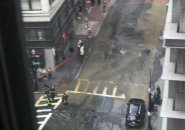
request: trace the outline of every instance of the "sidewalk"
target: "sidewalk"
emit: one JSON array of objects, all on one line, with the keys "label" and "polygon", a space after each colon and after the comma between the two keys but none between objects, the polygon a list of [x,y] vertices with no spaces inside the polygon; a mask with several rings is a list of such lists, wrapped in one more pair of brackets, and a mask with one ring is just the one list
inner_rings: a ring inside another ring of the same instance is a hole
[{"label": "sidewalk", "polygon": [[[35,93],[42,93],[42,89],[45,83],[46,84],[50,86],[55,85],[56,87],[56,89],[60,89],[64,87],[66,84],[70,84],[71,83],[77,79],[83,66],[85,62],[84,63],[85,60],[82,62],[79,57],[77,45],[78,40],[82,40],[85,46],[85,51],[86,55],[87,55],[90,49],[94,39],[98,33],[100,29],[104,19],[107,13],[108,9],[107,7],[105,14],[104,12],[103,14],[103,8],[102,4],[100,5],[96,5],[92,6],[89,12],[88,19],[88,24],[92,31],[92,37],[90,38],[88,38],[88,32],[86,28],[85,27],[85,20],[83,19],[84,20],[80,23],[78,23],[78,26],[76,31],[76,35],[74,39],[73,40],[72,46],[74,47],[74,53],[72,54],[69,52],[66,53],[66,60],[63,60],[62,62],[55,66],[55,71],[52,72],[52,77],[51,79],[47,79],[42,82],[38,82],[38,91],[35,91]],[[107,6],[109,3],[110,2],[107,2]]]}]

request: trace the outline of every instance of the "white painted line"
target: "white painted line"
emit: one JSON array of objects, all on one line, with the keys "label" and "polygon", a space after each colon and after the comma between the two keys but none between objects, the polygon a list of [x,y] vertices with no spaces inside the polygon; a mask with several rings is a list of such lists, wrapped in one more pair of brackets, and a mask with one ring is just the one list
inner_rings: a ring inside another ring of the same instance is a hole
[{"label": "white painted line", "polygon": [[58,94],[58,96],[63,96],[65,94]]},{"label": "white painted line", "polygon": [[45,96],[41,96],[37,101],[35,104],[35,106],[39,104],[40,102],[44,97]]},{"label": "white painted line", "polygon": [[112,97],[113,96],[115,96],[117,91],[117,87],[116,85],[113,89]]},{"label": "white painted line", "polygon": [[78,90],[80,86],[80,82],[81,83],[79,79],[77,82],[77,84],[75,90],[75,91],[79,91]]},{"label": "white painted line", "polygon": [[95,93],[89,93],[81,92],[77,91],[79,92],[73,91],[66,91],[69,93],[83,94],[92,95],[98,96],[111,97],[116,98],[125,99],[126,98],[124,94],[121,95],[123,96],[116,96],[108,95],[104,94],[106,95],[100,94],[96,94],[98,93],[93,94]]},{"label": "white painted line", "polygon": [[50,112],[52,110],[50,109],[44,109],[40,110],[37,110],[37,112]]},{"label": "white painted line", "polygon": [[56,105],[54,107],[55,110],[61,103],[62,101],[62,98],[60,98]]},{"label": "white painted line", "polygon": [[42,121],[38,122],[36,123],[38,124],[42,124],[44,122]]},{"label": "white painted line", "polygon": [[102,94],[105,95],[107,94],[107,89],[109,88],[106,87],[105,86]]},{"label": "white painted line", "polygon": [[84,92],[87,92],[88,86],[89,88],[88,83],[84,90]]},{"label": "white painted line", "polygon": [[48,115],[40,126],[38,130],[42,130],[45,124],[46,124],[50,117],[51,117],[52,113],[49,113]]},{"label": "white painted line", "polygon": [[96,86],[93,91],[93,94],[96,94],[98,87],[99,86]]},{"label": "white painted line", "polygon": [[38,115],[35,117],[40,118],[44,118],[48,116],[48,114],[46,115]]},{"label": "white painted line", "polygon": [[[49,106],[46,104],[37,104],[39,105],[35,105],[35,107],[40,107]],[[51,103],[52,105],[56,105],[58,103]]]},{"label": "white painted line", "polygon": [[[44,99],[44,98],[39,101],[41,102],[42,101],[46,101],[48,99]],[[53,99],[57,100],[55,99],[60,99],[62,97],[56,97]]]}]

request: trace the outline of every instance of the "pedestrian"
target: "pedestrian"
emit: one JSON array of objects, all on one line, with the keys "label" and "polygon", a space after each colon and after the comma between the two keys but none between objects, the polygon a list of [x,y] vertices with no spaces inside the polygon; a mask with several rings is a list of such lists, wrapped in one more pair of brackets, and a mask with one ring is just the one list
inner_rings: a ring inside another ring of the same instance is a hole
[{"label": "pedestrian", "polygon": [[87,30],[88,32],[88,37],[91,38],[92,37],[91,33],[92,35],[92,31],[90,27],[89,26]]},{"label": "pedestrian", "polygon": [[95,0],[91,0],[91,5],[92,7],[95,3]]},{"label": "pedestrian", "polygon": [[69,52],[72,53],[74,52],[74,49],[71,45],[69,48]]},{"label": "pedestrian", "polygon": [[63,51],[62,52],[62,60],[66,60],[66,57]]},{"label": "pedestrian", "polygon": [[103,13],[105,13],[106,7],[106,0],[103,0]]},{"label": "pedestrian", "polygon": [[62,102],[65,107],[67,107],[68,103],[68,96],[65,92],[62,97]]},{"label": "pedestrian", "polygon": [[49,86],[46,84],[44,84],[43,90],[45,94],[46,98],[50,99],[50,95]]},{"label": "pedestrian", "polygon": [[54,101],[55,95],[55,86],[52,86],[50,89],[50,96],[52,101]]},{"label": "pedestrian", "polygon": [[51,68],[48,68],[47,71],[49,80],[50,78],[51,80],[52,75],[51,72]]},{"label": "pedestrian", "polygon": [[88,25],[88,17],[86,15],[85,20],[85,27],[87,30],[89,26]]},{"label": "pedestrian", "polygon": [[101,4],[101,0],[97,0],[97,4],[100,5]]}]

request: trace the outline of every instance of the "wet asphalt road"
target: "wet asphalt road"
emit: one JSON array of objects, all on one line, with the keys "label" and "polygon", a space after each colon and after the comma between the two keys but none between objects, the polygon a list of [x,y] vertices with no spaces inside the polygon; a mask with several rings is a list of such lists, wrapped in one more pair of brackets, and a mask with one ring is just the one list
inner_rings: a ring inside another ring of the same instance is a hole
[{"label": "wet asphalt road", "polygon": [[[54,114],[45,127],[44,130],[106,130],[133,130],[125,127],[125,116],[127,103],[130,98],[140,98],[145,100],[147,105],[148,96],[147,91],[150,78],[150,69],[152,69],[152,83],[155,83],[160,77],[162,70],[162,66],[160,60],[164,54],[163,50],[155,47],[156,46],[146,42],[144,33],[149,31],[147,25],[140,24],[144,21],[146,11],[151,9],[153,3],[142,3],[145,0],[116,0],[116,6],[111,6],[108,14],[97,37],[94,42],[91,51],[88,55],[84,68],[82,70],[77,83],[74,84],[75,91],[69,95],[71,101],[68,108],[60,108],[54,111]],[[146,121],[144,126],[140,130],[145,130],[147,125]],[[126,3],[140,2],[141,4],[126,4]],[[108,58],[106,58],[106,50],[108,53]]]}]

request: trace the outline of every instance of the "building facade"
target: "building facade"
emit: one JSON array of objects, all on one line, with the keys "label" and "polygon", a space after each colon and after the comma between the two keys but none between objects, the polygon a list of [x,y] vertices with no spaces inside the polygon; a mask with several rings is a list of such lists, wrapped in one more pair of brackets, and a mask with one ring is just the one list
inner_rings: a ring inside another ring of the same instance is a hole
[{"label": "building facade", "polygon": [[164,60],[162,78],[164,81],[164,89],[163,100],[161,108],[160,116],[161,116],[163,120],[162,123],[162,130],[180,130],[185,129],[185,1],[183,0],[169,0],[167,6],[167,13],[166,20],[163,37],[164,38],[163,45],[164,49],[165,47],[165,56]]},{"label": "building facade", "polygon": [[22,13],[24,25],[25,39],[26,45],[28,49],[27,51],[30,61],[30,65],[33,67],[37,67],[44,68],[42,67],[52,68],[62,60],[62,54],[65,54],[68,50],[69,46],[70,47],[75,34],[75,30],[76,22],[75,22],[79,7],[80,4],[81,6],[81,0],[20,0],[21,2]]}]

